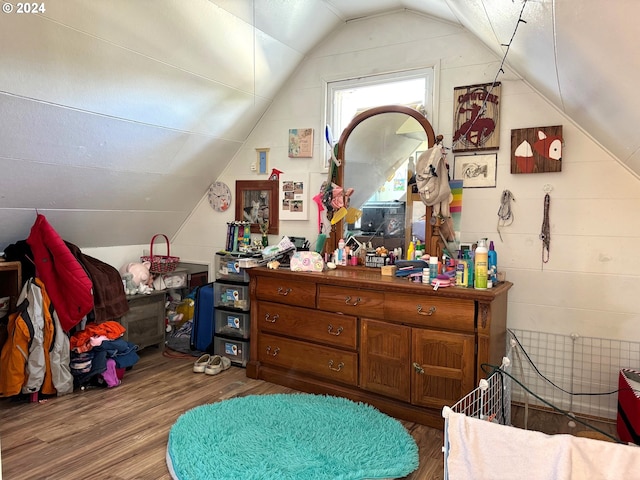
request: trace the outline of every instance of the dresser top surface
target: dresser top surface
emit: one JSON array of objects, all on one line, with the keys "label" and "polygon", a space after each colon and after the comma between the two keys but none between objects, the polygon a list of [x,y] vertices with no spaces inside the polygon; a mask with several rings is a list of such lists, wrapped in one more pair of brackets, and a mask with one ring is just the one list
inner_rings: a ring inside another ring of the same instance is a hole
[{"label": "dresser top surface", "polygon": [[430,285],[411,282],[407,277],[401,277],[381,275],[380,269],[363,267],[339,267],[335,269],[321,272],[293,272],[287,269],[272,270],[265,267],[255,267],[248,270],[250,277],[268,277],[276,279],[307,281],[319,284],[360,288],[382,289],[389,292],[425,295],[433,295],[454,298],[460,298],[485,301],[490,301],[499,296],[506,294],[513,284],[509,282],[502,282],[491,289],[483,290],[477,290],[473,288],[457,287],[448,287],[436,289]]}]

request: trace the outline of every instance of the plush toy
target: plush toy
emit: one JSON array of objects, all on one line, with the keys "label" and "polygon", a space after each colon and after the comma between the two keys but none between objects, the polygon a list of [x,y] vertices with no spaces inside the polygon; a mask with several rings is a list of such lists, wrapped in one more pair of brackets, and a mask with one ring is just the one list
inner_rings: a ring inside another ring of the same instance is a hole
[{"label": "plush toy", "polygon": [[135,293],[149,293],[152,289],[151,285],[153,281],[153,278],[149,270],[151,265],[150,262],[134,262],[122,266],[120,270],[121,277],[126,280],[125,276],[131,275],[130,281],[136,291]]},{"label": "plush toy", "polygon": [[138,286],[136,286],[133,280],[133,275],[130,273],[126,273],[122,275],[121,276],[124,281],[124,286],[126,296],[127,295],[133,295],[137,293],[138,291]]}]

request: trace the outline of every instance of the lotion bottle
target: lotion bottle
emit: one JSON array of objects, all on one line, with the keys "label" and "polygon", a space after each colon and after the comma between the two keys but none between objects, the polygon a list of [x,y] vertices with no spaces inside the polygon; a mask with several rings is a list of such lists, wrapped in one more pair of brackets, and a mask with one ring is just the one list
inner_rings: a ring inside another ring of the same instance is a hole
[{"label": "lotion bottle", "polygon": [[488,251],[485,238],[478,240],[478,245],[475,251],[474,260],[475,289],[488,289]]}]

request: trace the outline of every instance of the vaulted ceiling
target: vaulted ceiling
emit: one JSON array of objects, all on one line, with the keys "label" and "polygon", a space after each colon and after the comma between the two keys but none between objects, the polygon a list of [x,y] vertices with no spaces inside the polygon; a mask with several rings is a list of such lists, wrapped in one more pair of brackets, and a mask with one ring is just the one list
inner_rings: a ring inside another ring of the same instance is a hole
[{"label": "vaulted ceiling", "polygon": [[[510,43],[506,64],[636,175],[640,172],[639,98],[635,83],[640,76],[640,63],[635,36],[640,5],[636,0],[450,0],[115,0],[104,3],[88,0],[46,0],[45,11],[32,14],[5,13],[0,18],[0,248],[27,236],[37,210],[44,212],[64,238],[82,247],[143,244],[156,232],[174,233],[241,146],[291,73],[310,50],[340,24],[353,19],[404,9],[462,25],[502,59]],[[510,41],[521,15],[516,37]]]}]

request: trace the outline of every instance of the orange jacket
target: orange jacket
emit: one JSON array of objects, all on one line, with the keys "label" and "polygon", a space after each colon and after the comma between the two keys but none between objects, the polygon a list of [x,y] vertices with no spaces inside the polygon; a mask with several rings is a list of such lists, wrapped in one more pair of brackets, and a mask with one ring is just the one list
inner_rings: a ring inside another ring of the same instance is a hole
[{"label": "orange jacket", "polygon": [[[0,396],[7,397],[23,393],[41,392],[50,395],[59,393],[54,385],[50,355],[54,341],[69,341],[65,338],[56,338],[56,327],[54,323],[54,311],[43,284],[40,280],[31,278],[25,283],[18,299],[17,312],[10,315],[8,326],[8,337],[0,355]],[[66,394],[69,390],[68,382],[70,379],[72,391],[72,377],[63,375],[65,384],[62,388]],[[59,360],[68,364],[68,357]],[[52,367],[59,370],[59,364]],[[56,378],[60,372],[56,370]]]}]

